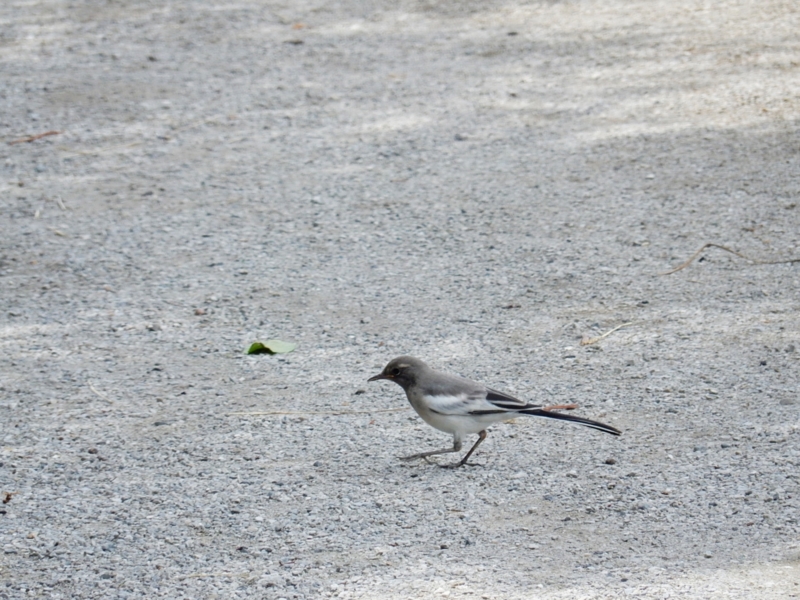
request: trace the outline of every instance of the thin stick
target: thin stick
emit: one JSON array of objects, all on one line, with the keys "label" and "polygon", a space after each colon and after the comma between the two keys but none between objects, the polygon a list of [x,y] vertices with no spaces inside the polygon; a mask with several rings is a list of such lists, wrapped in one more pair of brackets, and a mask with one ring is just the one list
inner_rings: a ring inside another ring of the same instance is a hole
[{"label": "thin stick", "polygon": [[542,410],[546,411],[561,410],[572,410],[577,408],[579,406],[576,404],[563,404],[561,405],[554,405],[542,407],[541,411]]},{"label": "thin stick", "polygon": [[715,247],[735,255],[755,264],[784,264],[800,262],[800,258],[781,260],[765,261],[754,259],[724,246],[713,243],[706,243],[687,260],[676,268],[659,274],[660,275],[668,275],[679,271],[690,265],[706,248]]},{"label": "thin stick", "polygon": [[104,400],[110,404],[114,403],[105,395],[96,389],[91,381],[88,381],[88,385],[91,391],[99,397]]},{"label": "thin stick", "polygon": [[627,322],[617,326],[603,334],[599,336],[591,338],[585,338],[581,340],[580,345],[583,346],[590,345],[598,342],[606,337],[611,334],[620,329],[635,324],[632,322]]},{"label": "thin stick", "polygon": [[366,411],[270,411],[248,412],[236,412],[228,413],[228,416],[256,416],[279,415],[323,415],[327,416],[332,415],[372,414],[376,413],[399,412],[407,409],[404,406],[403,408],[385,409]]},{"label": "thin stick", "polygon": [[134,142],[132,143],[91,150],[79,150],[60,145],[57,149],[76,154],[85,155],[95,155],[108,152],[112,152],[141,145],[143,142]]},{"label": "thin stick", "polygon": [[238,573],[234,573],[221,572],[217,573],[195,573],[183,575],[179,575],[178,579],[200,578],[215,577],[244,577],[249,575],[249,572]]},{"label": "thin stick", "polygon": [[32,135],[22,138],[8,142],[9,145],[13,145],[23,143],[29,143],[34,141],[48,136],[57,135],[63,132],[59,131],[56,131],[52,130],[43,133]]}]

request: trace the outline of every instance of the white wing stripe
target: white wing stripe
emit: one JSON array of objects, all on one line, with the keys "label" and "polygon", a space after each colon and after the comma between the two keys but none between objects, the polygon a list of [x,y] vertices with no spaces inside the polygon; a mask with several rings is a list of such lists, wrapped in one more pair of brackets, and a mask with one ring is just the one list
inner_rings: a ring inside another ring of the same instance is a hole
[{"label": "white wing stripe", "polygon": [[467,416],[476,411],[498,408],[481,397],[469,396],[464,394],[455,396],[449,395],[426,396],[425,400],[428,405],[429,410],[440,415],[457,416]]}]

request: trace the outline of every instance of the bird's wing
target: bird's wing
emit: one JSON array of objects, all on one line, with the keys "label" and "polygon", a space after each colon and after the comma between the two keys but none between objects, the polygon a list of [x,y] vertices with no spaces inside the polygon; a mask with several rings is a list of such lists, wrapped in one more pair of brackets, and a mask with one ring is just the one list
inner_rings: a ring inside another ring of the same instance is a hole
[{"label": "bird's wing", "polygon": [[479,411],[491,409],[492,405],[486,401],[486,394],[477,390],[472,392],[463,391],[457,394],[449,394],[429,395],[425,397],[425,401],[429,410],[434,413],[442,415],[453,416],[466,416],[474,414],[480,414]]},{"label": "bird's wing", "polygon": [[532,409],[537,407],[501,392],[481,386],[470,389],[463,389],[457,394],[442,394],[427,396],[426,400],[429,408],[432,412],[443,415],[458,416],[499,414],[527,409]]},{"label": "bird's wing", "polygon": [[490,388],[486,388],[486,393],[485,400],[496,408],[505,411],[516,411],[525,409],[540,408],[536,405],[532,405],[525,401],[518,399],[503,392]]}]

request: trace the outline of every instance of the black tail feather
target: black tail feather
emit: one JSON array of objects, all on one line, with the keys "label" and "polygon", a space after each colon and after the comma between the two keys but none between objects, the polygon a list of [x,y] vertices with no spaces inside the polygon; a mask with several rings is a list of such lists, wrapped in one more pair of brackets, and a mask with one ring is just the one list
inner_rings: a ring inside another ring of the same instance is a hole
[{"label": "black tail feather", "polygon": [[599,430],[617,436],[621,435],[621,431],[611,426],[595,421],[567,414],[546,410],[540,408],[519,410],[519,413],[528,415],[548,418],[572,422]]}]

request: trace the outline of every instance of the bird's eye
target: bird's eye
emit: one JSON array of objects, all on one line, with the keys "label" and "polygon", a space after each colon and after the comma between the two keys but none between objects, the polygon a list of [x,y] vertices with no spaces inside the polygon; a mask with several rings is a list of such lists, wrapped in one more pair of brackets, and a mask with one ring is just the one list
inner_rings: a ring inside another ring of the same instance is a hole
[{"label": "bird's eye", "polygon": [[397,367],[393,369],[392,368],[391,375],[393,376],[397,376],[399,375],[401,371],[399,367],[398,369]]}]

